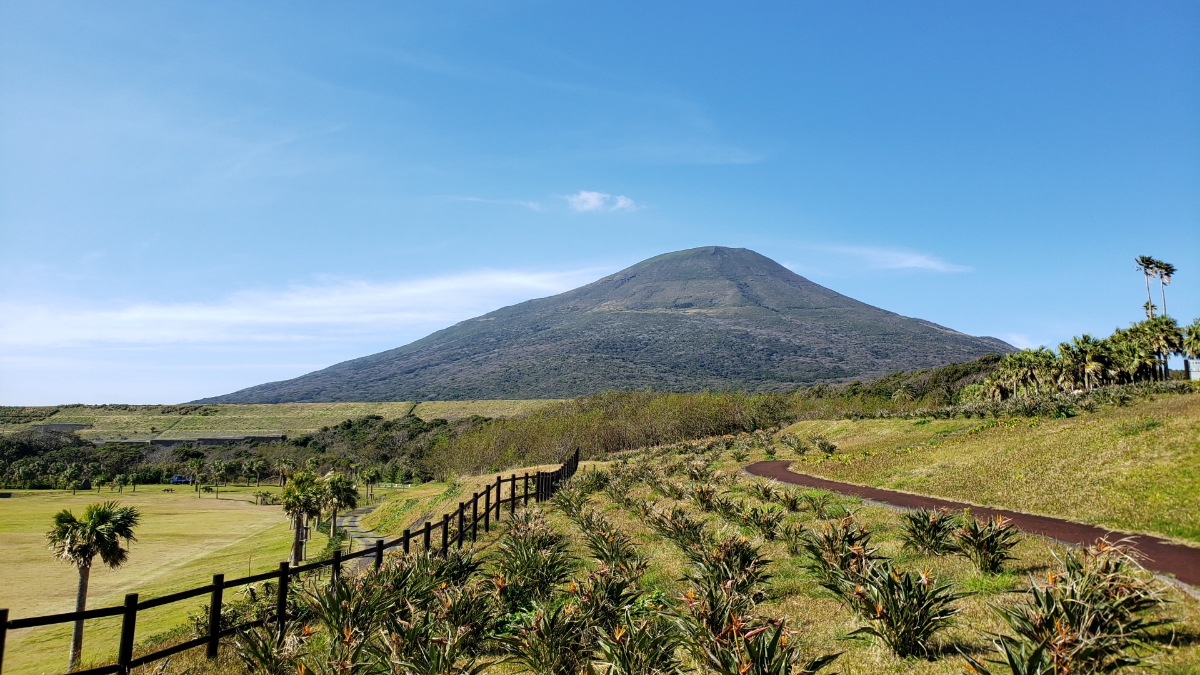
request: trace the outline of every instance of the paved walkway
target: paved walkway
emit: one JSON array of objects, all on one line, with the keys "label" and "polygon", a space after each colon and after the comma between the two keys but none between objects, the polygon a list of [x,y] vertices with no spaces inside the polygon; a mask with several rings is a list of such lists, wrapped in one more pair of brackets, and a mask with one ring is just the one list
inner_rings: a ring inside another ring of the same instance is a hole
[{"label": "paved walkway", "polygon": [[989,508],[902,492],[868,487],[833,481],[790,471],[791,461],[760,461],[744,468],[748,473],[806,487],[817,488],[854,496],[902,508],[916,508],[960,510],[969,507],[973,514],[989,517],[996,515],[1009,519],[1021,530],[1072,544],[1088,544],[1103,536],[1112,541],[1126,539],[1147,558],[1141,562],[1147,569],[1172,575],[1178,580],[1195,587],[1200,585],[1200,548],[1181,545],[1147,535],[1133,535],[1060,519]]}]

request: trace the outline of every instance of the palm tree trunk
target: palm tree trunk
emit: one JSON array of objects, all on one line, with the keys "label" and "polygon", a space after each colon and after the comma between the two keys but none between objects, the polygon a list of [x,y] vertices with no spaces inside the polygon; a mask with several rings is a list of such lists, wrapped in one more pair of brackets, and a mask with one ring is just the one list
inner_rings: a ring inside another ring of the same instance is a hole
[{"label": "palm tree trunk", "polygon": [[334,538],[336,535],[336,520],[338,511],[335,505],[332,509],[330,531],[330,539]]},{"label": "palm tree trunk", "polygon": [[1147,300],[1148,304],[1152,303],[1149,285],[1149,273],[1148,271],[1144,273],[1146,285],[1147,295]]},{"label": "palm tree trunk", "polygon": [[1165,286],[1163,280],[1163,276],[1160,275],[1159,278],[1160,284],[1160,288],[1162,300],[1162,316],[1167,317],[1167,308],[1165,298]]},{"label": "palm tree trunk", "polygon": [[[74,623],[69,656],[68,672],[75,671],[79,666],[81,657],[84,621],[80,620]],[[90,565],[78,567],[78,573],[79,577],[75,612],[82,612],[86,610],[86,603],[90,574]]]},{"label": "palm tree trunk", "polygon": [[291,563],[294,567],[300,565],[303,545],[302,537],[303,529],[301,515],[297,514],[293,519],[294,535],[291,553]]}]

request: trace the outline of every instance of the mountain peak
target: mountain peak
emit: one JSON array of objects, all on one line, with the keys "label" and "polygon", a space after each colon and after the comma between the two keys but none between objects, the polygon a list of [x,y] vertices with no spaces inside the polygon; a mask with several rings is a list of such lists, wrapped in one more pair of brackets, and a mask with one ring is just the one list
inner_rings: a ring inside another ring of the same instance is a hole
[{"label": "mountain peak", "polygon": [[816,382],[874,377],[890,372],[968,361],[990,352],[1008,352],[1014,348],[994,338],[973,337],[921,320],[908,318],[862,303],[805,279],[772,260],[748,249],[708,246],[659,255],[569,292],[512,305],[444,329],[403,347],[345,362],[288,381],[265,384],[201,402],[218,403],[564,398],[617,389],[781,391]]},{"label": "mountain peak", "polygon": [[583,287],[559,296],[575,309],[640,310],[711,310],[736,307],[761,307],[778,311],[801,308],[823,308],[861,304],[801,277],[773,260],[749,249],[708,246],[663,254],[643,261]]}]

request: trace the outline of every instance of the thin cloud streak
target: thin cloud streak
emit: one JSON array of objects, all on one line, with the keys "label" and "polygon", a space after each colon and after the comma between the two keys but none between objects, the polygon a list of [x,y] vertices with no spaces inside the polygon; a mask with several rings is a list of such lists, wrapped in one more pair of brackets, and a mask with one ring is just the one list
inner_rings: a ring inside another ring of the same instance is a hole
[{"label": "thin cloud streak", "polygon": [[17,347],[83,346],[96,344],[133,346],[181,344],[337,342],[391,334],[433,330],[522,300],[556,294],[597,278],[599,270],[581,270],[553,273],[533,273],[520,271],[489,270],[465,274],[386,283],[351,281],[295,286],[279,292],[241,291],[217,302],[145,303],[98,309],[67,302],[43,304],[0,302],[0,346]]},{"label": "thin cloud streak", "polygon": [[858,258],[870,268],[895,270],[902,269],[917,269],[948,273],[957,273],[973,271],[971,267],[946,262],[928,254],[907,250],[876,247],[848,246],[828,246],[821,249],[844,254]]}]

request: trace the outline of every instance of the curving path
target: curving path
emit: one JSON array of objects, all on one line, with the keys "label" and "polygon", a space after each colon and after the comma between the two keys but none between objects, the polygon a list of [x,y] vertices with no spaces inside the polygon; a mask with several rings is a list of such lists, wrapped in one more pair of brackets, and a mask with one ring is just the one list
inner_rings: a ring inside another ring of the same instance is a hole
[{"label": "curving path", "polygon": [[1126,539],[1147,558],[1141,562],[1147,569],[1172,575],[1178,580],[1193,586],[1200,586],[1200,549],[1170,542],[1149,535],[1133,535],[1061,519],[990,508],[902,492],[843,483],[792,472],[789,468],[791,461],[760,461],[745,467],[745,471],[753,475],[807,487],[822,489],[858,497],[896,507],[959,510],[969,507],[973,513],[988,517],[998,515],[1010,520],[1023,531],[1044,536],[1071,544],[1088,544],[1103,536],[1111,541]]}]

